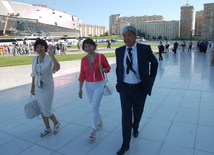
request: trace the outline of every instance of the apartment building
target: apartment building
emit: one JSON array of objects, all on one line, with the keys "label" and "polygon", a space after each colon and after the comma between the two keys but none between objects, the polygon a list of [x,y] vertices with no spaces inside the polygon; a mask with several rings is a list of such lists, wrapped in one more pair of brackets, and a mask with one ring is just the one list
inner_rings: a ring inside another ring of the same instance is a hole
[{"label": "apartment building", "polygon": [[106,27],[93,25],[80,24],[80,35],[78,35],[83,37],[92,36],[99,36],[105,34],[106,30]]},{"label": "apartment building", "polygon": [[112,33],[110,34],[114,34],[121,35],[122,33],[122,29],[126,26],[130,25],[130,22],[124,21],[120,22],[117,22],[112,24]]},{"label": "apartment building", "polygon": [[[119,22],[120,14],[114,14],[110,16],[109,19],[109,34],[113,34],[112,29],[112,25]],[[114,32],[115,32],[115,31],[114,30]]]},{"label": "apartment building", "polygon": [[194,7],[190,5],[186,4],[188,5],[182,6],[181,5],[180,20],[180,37],[183,38],[190,38],[192,37],[193,29],[193,19]]},{"label": "apartment building", "polygon": [[180,33],[179,28],[180,21],[178,20],[173,20],[171,21],[151,21],[135,23],[136,24],[130,24],[133,26],[139,31],[140,31],[145,34],[145,39],[154,39],[154,38],[158,39],[158,38],[162,40],[163,39],[173,39],[177,37],[179,37]]},{"label": "apartment building", "polygon": [[[164,17],[160,15],[146,16],[148,15],[143,16],[139,16],[123,17],[119,14],[114,14],[109,17],[109,33],[112,34],[117,34],[115,30],[116,28],[120,27],[121,29],[126,26],[130,24],[134,24],[136,23],[150,21],[163,21],[164,19]],[[117,32],[121,33],[121,30],[117,30]]]},{"label": "apartment building", "polygon": [[202,38],[208,40],[213,40],[214,38],[214,3],[206,3],[208,4],[204,4],[203,22],[202,31]]},{"label": "apartment building", "polygon": [[202,36],[202,32],[203,20],[203,15],[204,11],[202,10],[200,11],[196,11],[195,18],[195,31],[194,36],[200,38]]}]

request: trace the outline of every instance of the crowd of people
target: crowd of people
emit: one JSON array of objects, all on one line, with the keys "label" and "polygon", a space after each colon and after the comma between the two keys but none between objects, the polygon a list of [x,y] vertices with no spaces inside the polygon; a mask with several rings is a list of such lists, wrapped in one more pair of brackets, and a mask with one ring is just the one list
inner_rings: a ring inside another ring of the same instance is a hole
[{"label": "crowd of people", "polygon": [[[7,45],[0,45],[0,56],[21,56],[30,55],[34,55],[37,53],[34,50],[34,44],[21,44],[23,45],[15,44],[11,44]],[[49,44],[48,47],[49,48],[54,47],[54,54],[57,55],[61,55],[66,54],[67,50],[67,48],[66,44],[60,43],[55,44],[57,45],[53,45]]]},{"label": "crowd of people", "polygon": [[[209,43],[206,39],[205,41],[197,41],[195,45],[196,49],[195,52],[199,52],[206,53],[209,47],[210,47],[210,65],[213,66],[214,66],[214,41],[210,42]],[[159,46],[158,44],[159,60],[163,60],[162,53],[164,52],[168,52],[169,50],[169,48],[170,44],[168,40],[167,39],[165,46],[161,43],[163,42],[161,40]],[[173,51],[176,55],[178,47],[181,46],[181,51],[184,52],[186,51],[186,41],[182,41],[180,44],[176,41],[173,45],[172,49],[172,53]],[[187,52],[191,52],[192,51],[192,47],[194,46],[192,41],[189,41],[188,46]]]},{"label": "crowd of people", "polygon": [[[181,41],[180,45],[178,41],[175,41],[173,45],[172,50],[175,54],[176,53],[179,46],[182,48],[182,52],[185,52],[186,50],[187,49],[188,52],[191,52],[193,46],[194,46],[192,41],[189,41],[188,45],[186,42],[187,41]],[[213,42],[214,41],[210,42],[206,40],[204,41],[197,41],[196,45],[195,43],[196,51],[197,52],[202,52],[206,53],[208,47],[211,47],[211,45]],[[160,42],[160,44],[158,47],[159,50],[160,48],[161,47],[161,52],[169,52],[169,50],[170,44],[168,40],[167,40],[165,44],[164,46],[163,44],[161,40]],[[163,47],[161,46],[159,46],[162,45],[163,45]],[[187,48],[185,47],[189,47]]]},{"label": "crowd of people", "polygon": [[31,45],[25,44],[27,45],[21,45],[12,44],[8,45],[1,45],[0,48],[0,55],[9,56],[25,55],[29,55],[34,53],[34,48],[32,44]]}]

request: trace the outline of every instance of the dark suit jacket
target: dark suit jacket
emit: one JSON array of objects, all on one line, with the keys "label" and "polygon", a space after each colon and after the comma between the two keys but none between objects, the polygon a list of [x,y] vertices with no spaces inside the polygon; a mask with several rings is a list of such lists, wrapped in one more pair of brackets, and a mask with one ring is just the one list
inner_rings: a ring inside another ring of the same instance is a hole
[{"label": "dark suit jacket", "polygon": [[[153,54],[150,46],[148,45],[137,43],[137,52],[138,62],[139,74],[142,84],[148,95],[151,95],[151,92],[154,81],[157,73],[158,63],[157,59],[156,58]],[[116,89],[119,93],[121,85],[123,81],[124,67],[123,63],[124,61],[124,56],[126,48],[126,46],[122,46],[122,47],[116,49],[116,72],[117,80]]]}]

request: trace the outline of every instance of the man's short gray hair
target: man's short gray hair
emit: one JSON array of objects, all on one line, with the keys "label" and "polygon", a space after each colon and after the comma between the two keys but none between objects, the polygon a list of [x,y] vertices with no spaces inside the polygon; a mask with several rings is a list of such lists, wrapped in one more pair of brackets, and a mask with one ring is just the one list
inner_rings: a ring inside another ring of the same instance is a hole
[{"label": "man's short gray hair", "polygon": [[122,31],[122,35],[125,31],[126,32],[130,31],[131,32],[136,36],[137,35],[137,31],[136,31],[135,27],[131,26],[127,26],[123,28]]}]

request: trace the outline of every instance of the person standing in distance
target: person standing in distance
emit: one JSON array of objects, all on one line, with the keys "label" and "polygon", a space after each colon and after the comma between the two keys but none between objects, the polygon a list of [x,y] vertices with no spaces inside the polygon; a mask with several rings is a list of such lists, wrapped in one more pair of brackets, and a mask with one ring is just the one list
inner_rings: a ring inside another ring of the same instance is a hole
[{"label": "person standing in distance", "polygon": [[174,44],[174,51],[173,49],[174,54],[176,54],[178,46],[177,40]]},{"label": "person standing in distance", "polygon": [[156,74],[157,74],[158,62],[156,58],[153,54],[150,46],[148,45],[137,43],[136,40],[137,37],[135,28],[131,26],[127,26],[122,29],[122,34],[125,45],[116,49],[115,51],[116,55],[116,76],[117,80],[116,89],[119,93],[120,97],[122,114],[122,134],[123,142],[121,148],[117,152],[117,154],[121,155],[125,153],[129,148],[131,137],[131,133],[133,128],[133,135],[135,138],[138,137],[139,131],[138,132],[139,125],[142,115],[144,108],[144,106],[147,95],[151,95],[152,87],[155,80]]},{"label": "person standing in distance", "polygon": [[163,51],[164,53],[164,46],[163,46],[161,41],[160,40],[160,45],[158,46],[159,52],[159,60],[163,60],[162,53]]}]

